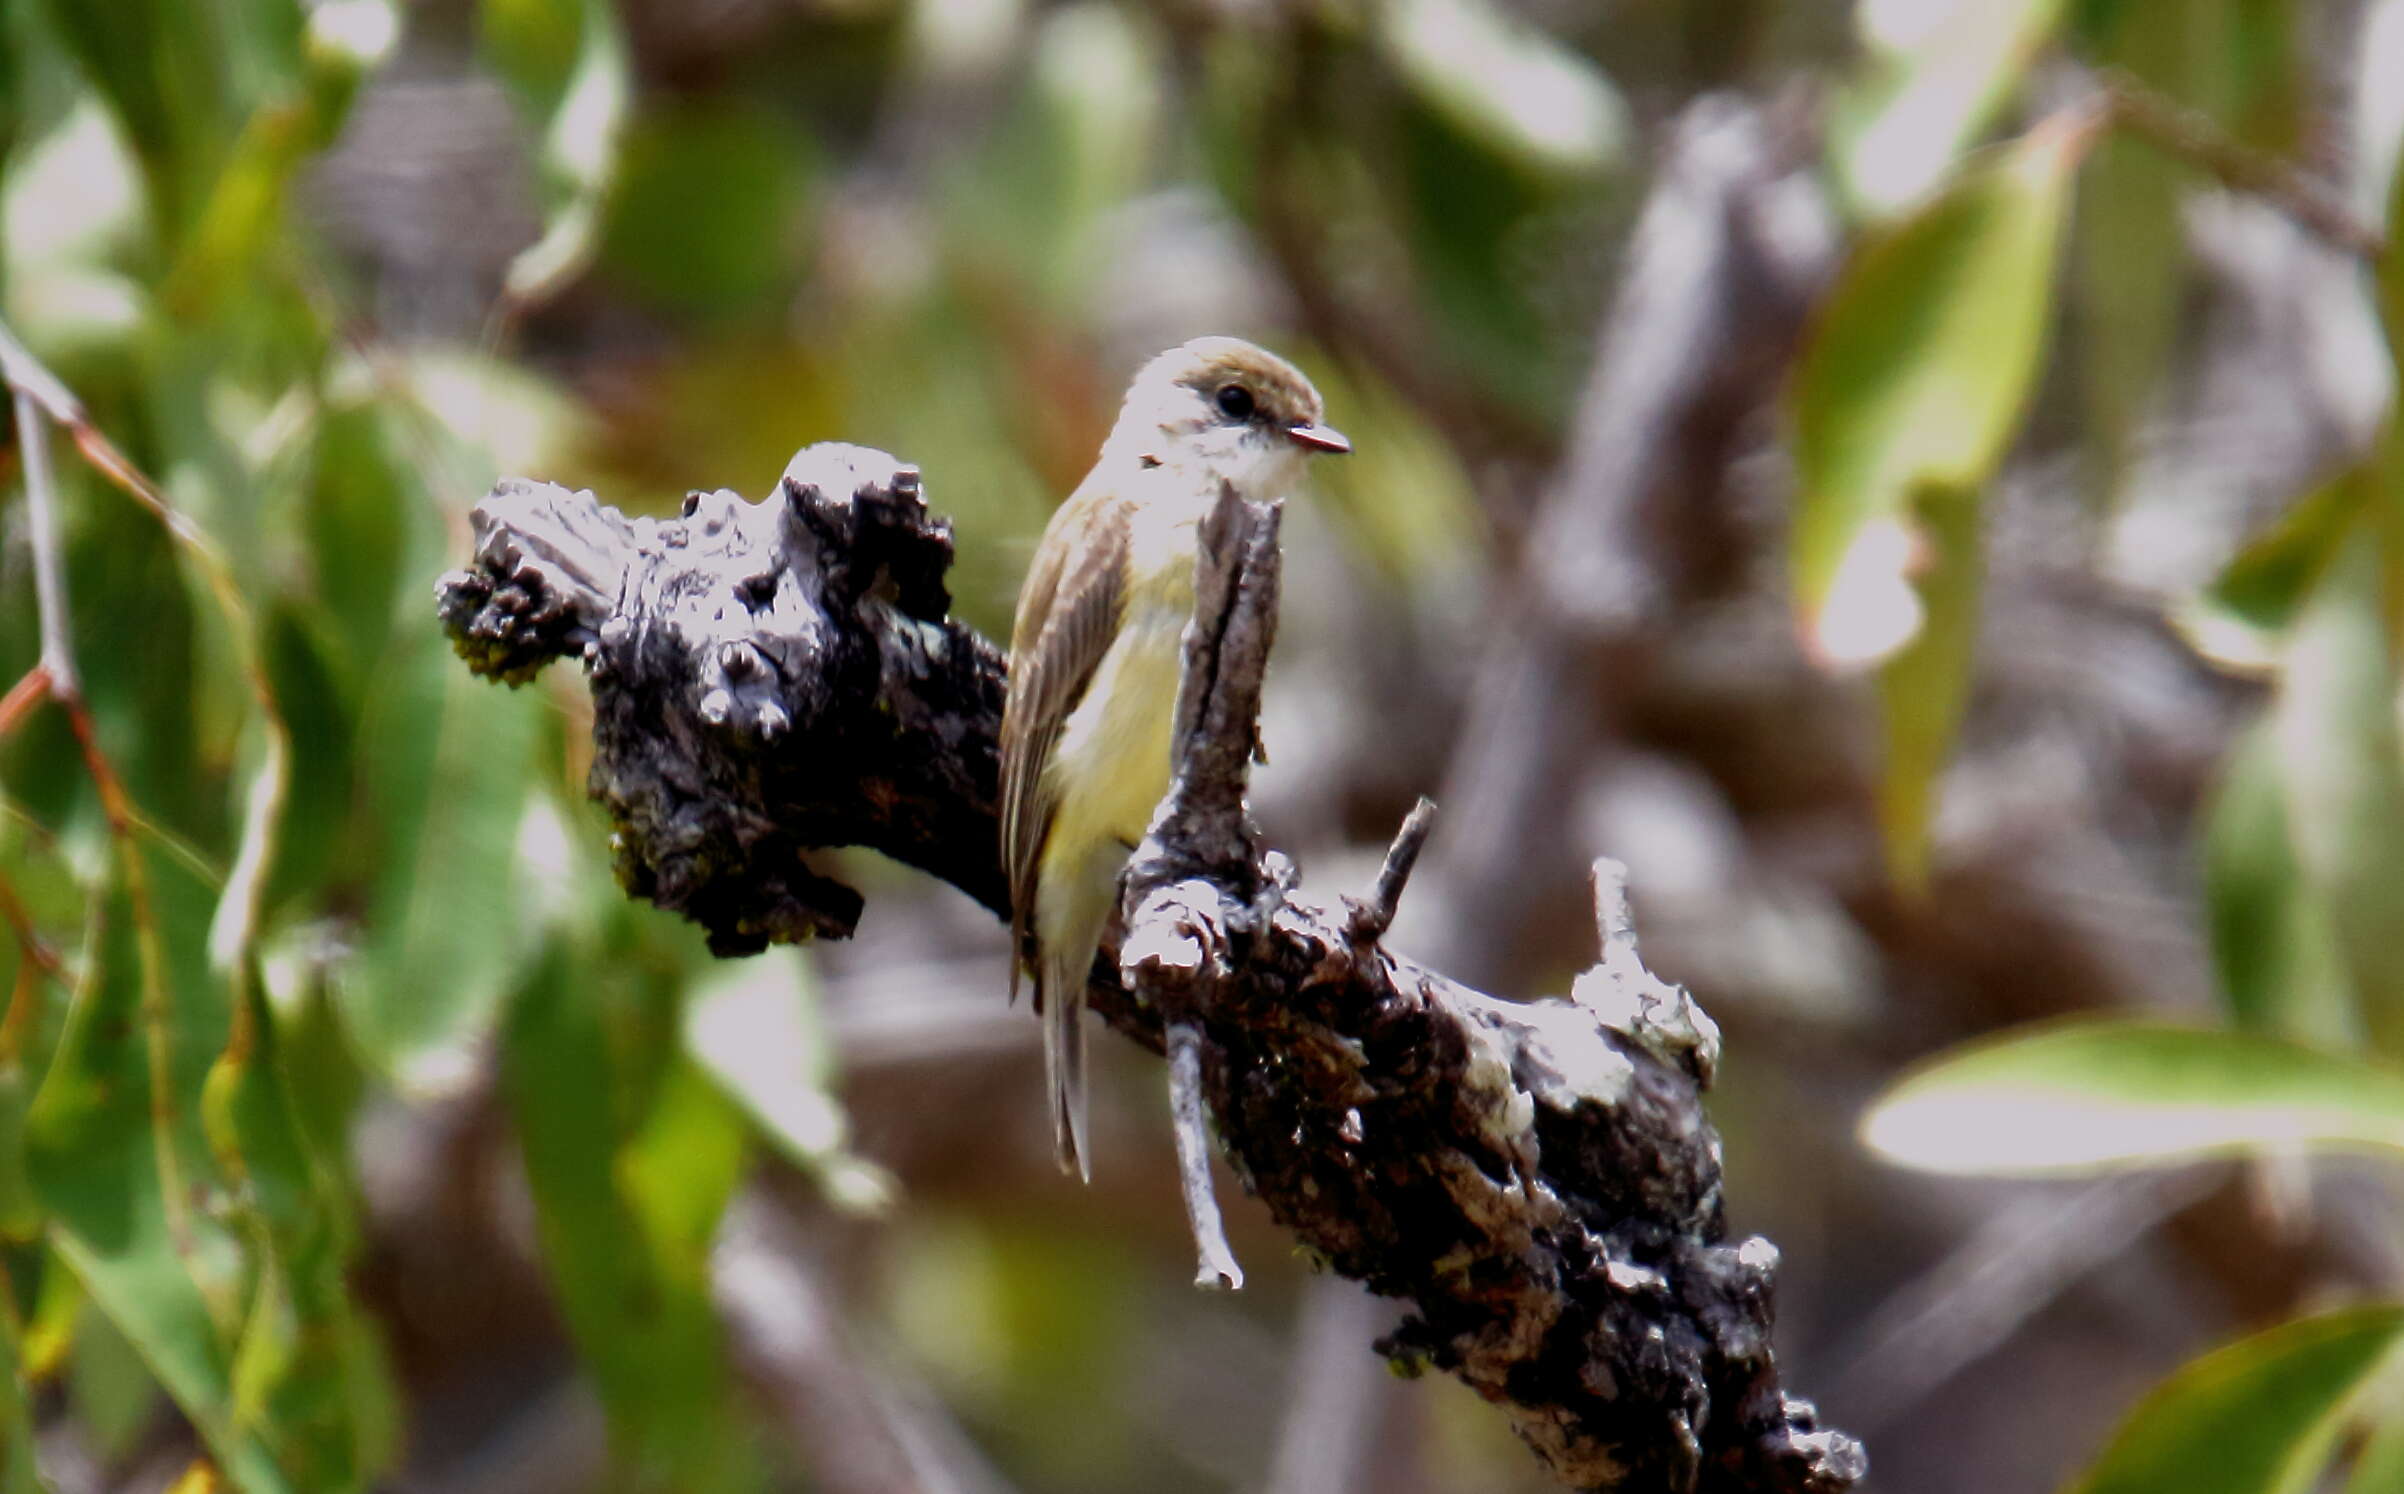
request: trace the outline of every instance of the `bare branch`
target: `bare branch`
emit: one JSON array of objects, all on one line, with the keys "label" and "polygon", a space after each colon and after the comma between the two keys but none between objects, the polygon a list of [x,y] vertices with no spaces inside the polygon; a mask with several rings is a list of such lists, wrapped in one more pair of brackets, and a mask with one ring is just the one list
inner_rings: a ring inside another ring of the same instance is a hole
[{"label": "bare branch", "polygon": [[1370,899],[1365,903],[1347,899],[1350,929],[1359,939],[1374,940],[1386,933],[1396,915],[1402,892],[1434,825],[1436,805],[1424,796],[1419,798],[1391,844]]},{"label": "bare branch", "polygon": [[[1710,1031],[1683,992],[1650,979],[1621,933],[1573,1001],[1501,1002],[1398,958],[1298,892],[1284,859],[1260,847],[1243,808],[1259,692],[1277,612],[1276,510],[1228,501],[1205,526],[1173,786],[1126,877],[1124,938],[1097,963],[1091,1003],[1121,1033],[1158,1051],[1171,1029],[1238,1177],[1315,1256],[1413,1310],[1379,1347],[1402,1366],[1447,1369],[1498,1402],[1563,1480],[1579,1488],[1837,1494],[1860,1479],[1861,1451],[1780,1388],[1769,1343],[1774,1247],[1723,1238],[1718,1143],[1700,1102]],[[992,766],[1004,672],[997,652],[943,613],[949,532],[925,510],[914,470],[847,446],[804,451],[768,501],[698,497],[682,521],[629,521],[557,490],[505,484],[477,511],[478,561],[443,582],[442,611],[472,665],[520,679],[547,656],[582,656],[596,697],[595,792],[618,820],[620,872],[630,889],[703,922],[722,951],[848,928],[857,895],[827,881],[796,891],[797,853],[812,845],[873,844],[1000,907]]]},{"label": "bare branch", "polygon": [[2107,117],[2170,155],[2210,175],[2231,190],[2262,198],[2324,241],[2367,262],[2376,262],[2387,252],[2384,233],[2357,217],[2334,192],[2296,165],[2247,146],[2220,128],[2210,117],[2148,86],[2125,68],[2109,68],[2099,74]]},{"label": "bare branch", "polygon": [[1203,1037],[1200,1028],[1189,1022],[1173,1022],[1167,1029],[1167,1052],[1173,1128],[1182,1192],[1198,1255],[1197,1287],[1239,1290],[1245,1278],[1227,1242],[1210,1175],[1211,1150],[1204,1110],[1202,1071]]}]

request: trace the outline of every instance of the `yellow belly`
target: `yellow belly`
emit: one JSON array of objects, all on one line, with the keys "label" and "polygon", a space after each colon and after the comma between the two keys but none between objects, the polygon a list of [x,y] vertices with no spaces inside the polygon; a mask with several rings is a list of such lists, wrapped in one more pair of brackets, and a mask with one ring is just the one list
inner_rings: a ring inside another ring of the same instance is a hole
[{"label": "yellow belly", "polygon": [[1043,883],[1053,884],[1056,854],[1063,883],[1081,880],[1082,863],[1116,845],[1123,852],[1141,840],[1171,777],[1171,735],[1179,688],[1183,629],[1191,608],[1189,598],[1132,598],[1119,632],[1075,711],[1066,722],[1047,769],[1056,809],[1044,856]]}]

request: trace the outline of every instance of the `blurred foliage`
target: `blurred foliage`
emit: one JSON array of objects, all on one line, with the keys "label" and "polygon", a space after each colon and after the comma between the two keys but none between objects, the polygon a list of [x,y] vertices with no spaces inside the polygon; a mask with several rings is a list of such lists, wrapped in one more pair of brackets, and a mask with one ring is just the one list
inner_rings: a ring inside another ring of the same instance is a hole
[{"label": "blurred foliage", "polygon": [[[2143,421],[2176,364],[2198,166],[2076,96],[2081,66],[2117,69],[2189,109],[2235,148],[2289,158],[2308,137],[2311,9],[2293,0],[1864,0],[1846,37],[1794,6],[1582,8],[1463,0],[1250,8],[902,0],[811,6],[758,43],[695,63],[661,40],[663,8],[565,0],[397,7],[388,0],[38,0],[0,10],[0,311],[182,516],[173,524],[58,439],[62,561],[95,749],[55,707],[0,715],[0,976],[0,1490],[38,1489],[37,1424],[120,1467],[161,1442],[203,1453],[241,1489],[339,1492],[378,1485],[423,1437],[403,1318],[373,1290],[365,1133],[377,1115],[483,1095],[506,1117],[558,1323],[610,1421],[616,1488],[780,1488],[781,1456],[744,1408],[709,1294],[709,1249],[730,1198],[769,1161],[797,1168],[840,1213],[886,1207],[897,1180],[855,1155],[807,952],[717,967],[692,933],[619,895],[580,787],[587,706],[572,678],[503,693],[459,670],[432,625],[426,584],[463,551],[465,509],[501,471],[534,472],[662,507],[689,485],[764,489],[796,444],[840,436],[915,459],[959,530],[962,613],[997,634],[1034,530],[1088,461],[1125,368],[1206,312],[1295,346],[1361,451],[1325,479],[1349,558],[1387,592],[1438,595],[1525,520],[1500,496],[1561,449],[1666,95],[1811,71],[1829,103],[1822,152],[1853,236],[1788,380],[1781,431],[1794,468],[1787,602],[1817,663],[1876,673],[1880,825],[1898,889],[1928,891],[1948,763],[1980,683],[1984,557],[1994,490],[2033,428],[2064,409],[2097,508],[2120,501]],[[2171,614],[2199,657],[2268,681],[2260,720],[2231,747],[2196,850],[2227,1031],[2109,1019],[1989,1040],[1907,1076],[1866,1122],[1885,1155],[1958,1173],[2082,1173],[2216,1156],[2404,1148],[2404,745],[2395,714],[2404,595],[2404,436],[2393,418],[2345,470],[2325,475]],[[1143,1334],[1132,1244],[1047,1217],[931,1213],[895,1254],[880,1319],[1008,1465],[1050,1485],[1122,1486],[1157,1450],[1082,1419]],[[2198,1360],[2138,1407],[2078,1489],[2288,1490],[2307,1486],[2360,1426],[2357,1487],[2389,1488],[2404,1447],[2389,1389],[2397,1315],[2377,1306],[2292,1321]],[[41,651],[20,481],[0,512],[0,684],[24,677]],[[1467,1398],[1440,1404],[1430,1461],[1482,1487],[1526,1472]],[[492,196],[470,199],[436,125],[472,118],[477,86],[507,111]],[[2404,254],[2375,277],[2391,348],[2404,346]],[[455,241],[467,292],[420,282],[428,239]],[[2404,4],[2379,0],[2372,30],[2404,36]]]}]

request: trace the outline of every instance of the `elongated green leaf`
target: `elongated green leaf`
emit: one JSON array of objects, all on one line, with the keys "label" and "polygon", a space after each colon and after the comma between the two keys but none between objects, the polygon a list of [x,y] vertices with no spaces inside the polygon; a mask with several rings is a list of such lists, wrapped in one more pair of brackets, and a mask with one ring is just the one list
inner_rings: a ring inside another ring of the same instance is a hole
[{"label": "elongated green leaf", "polygon": [[[33,1423],[30,1410],[25,1360],[19,1327],[20,1311],[13,1303],[0,1313],[0,1494],[39,1494],[43,1487],[34,1459]],[[0,1290],[8,1290],[4,1280],[0,1280]]]},{"label": "elongated green leaf", "polygon": [[1595,172],[1616,163],[1631,132],[1624,103],[1610,81],[1589,59],[1485,0],[1400,0],[1376,9],[1378,39],[1400,76],[1430,105],[1508,160],[1541,172]]},{"label": "elongated green leaf", "polygon": [[1856,14],[1872,58],[1867,77],[1840,98],[1833,132],[1840,178],[1852,200],[1875,215],[1895,212],[1929,193],[1997,111],[2061,17],[2062,0],[1874,0],[1859,7]]},{"label": "elongated green leaf", "polygon": [[357,1348],[365,1329],[352,1308],[346,1285],[349,1208],[332,1173],[313,1153],[288,1089],[277,1031],[256,988],[246,993],[247,1014],[208,1078],[202,1110],[221,1170],[235,1182],[236,1218],[250,1246],[255,1285],[232,1365],[236,1422],[257,1427],[298,1487],[334,1494],[364,1487],[383,1451],[362,1428],[374,1421],[366,1412],[385,1391],[365,1381],[373,1362]]},{"label": "elongated green leaf", "polygon": [[800,144],[782,121],[767,112],[720,102],[643,116],[628,127],[599,241],[603,268],[621,287],[658,306],[702,319],[747,314],[798,268],[798,231],[802,224],[804,182],[798,169]]},{"label": "elongated green leaf", "polygon": [[1973,493],[1931,491],[1917,508],[1925,551],[1911,584],[1918,598],[1922,622],[1911,640],[1884,665],[1878,679],[1885,757],[1878,789],[1878,809],[1890,867],[1900,886],[1922,887],[1928,874],[1928,839],[1941,776],[1969,701],[1978,630],[1983,571],[1979,506]]},{"label": "elongated green leaf", "polygon": [[[2069,182],[2093,132],[2090,121],[2058,117],[1982,161],[1927,207],[1863,244],[1845,267],[1796,370],[1789,393],[1800,494],[1793,535],[1794,585],[1809,639],[1821,655],[1849,663],[1882,659],[1909,638],[1912,626],[1863,628],[1848,584],[1903,577],[1912,547],[1892,545],[1894,532],[1910,533],[1913,501],[1924,492],[1976,492],[1992,476],[2026,405],[2052,305],[2052,275]],[[1864,561],[1865,548],[1888,552]]]},{"label": "elongated green leaf", "polygon": [[370,1061],[409,1082],[450,1071],[462,1045],[488,1028],[529,944],[521,916],[516,847],[529,789],[542,701],[534,693],[494,691],[457,668],[434,640],[421,634],[390,665],[361,732],[364,774],[383,822],[366,946],[342,975],[339,992],[347,1021]]},{"label": "elongated green leaf", "polygon": [[[119,890],[110,896],[99,943],[27,1122],[28,1166],[36,1195],[52,1217],[51,1237],[58,1252],[245,1490],[292,1490],[265,1442],[234,1415],[227,1293],[237,1287],[222,1274],[241,1254],[212,1217],[190,1207],[190,1188],[206,1179],[208,1156],[190,1119],[201,1076],[225,1033],[224,1012],[204,979],[208,889],[189,882],[171,862],[148,863],[153,927],[141,925],[138,901]],[[145,1012],[146,981],[167,1009]]]},{"label": "elongated green leaf", "polygon": [[2347,1494],[2391,1494],[2404,1487],[2404,1418],[2392,1406],[2374,1428],[2356,1459],[2347,1488]]},{"label": "elongated green leaf", "polygon": [[158,1384],[133,1348],[103,1313],[88,1311],[78,1315],[68,1367],[67,1388],[79,1421],[105,1462],[121,1462],[147,1428],[160,1397]]},{"label": "elongated green leaf", "polygon": [[687,1000],[683,1029],[684,1045],[698,1064],[792,1160],[816,1174],[832,1200],[862,1211],[881,1207],[891,1196],[891,1180],[848,1149],[848,1117],[831,1089],[834,1067],[819,1025],[806,951],[785,947],[737,962],[724,962],[701,978]]},{"label": "elongated green leaf", "polygon": [[2351,1402],[2404,1341],[2404,1308],[2379,1305],[2290,1322],[2192,1361],[2155,1390],[2127,1418],[2098,1462],[2069,1489],[2075,1494],[2303,1494],[2327,1462]]},{"label": "elongated green leaf", "polygon": [[2277,664],[2288,631],[2358,522],[2372,496],[2372,484],[2352,476],[2322,484],[2293,504],[2279,519],[2249,541],[2201,596],[2181,609],[2175,620],[2190,643],[2206,656],[2238,668],[2265,669]]},{"label": "elongated green leaf", "polygon": [[231,138],[235,118],[216,25],[219,7],[168,0],[125,0],[118,4],[92,5],[80,0],[51,0],[47,11],[53,28],[109,105],[144,171],[154,225],[170,245],[178,241],[216,172]]},{"label": "elongated green leaf", "polygon": [[2391,1056],[2404,1055],[2404,924],[2404,742],[2395,717],[2396,658],[2389,639],[2385,572],[2376,531],[2360,525],[2312,595],[2291,633],[2272,719],[2295,850],[2307,881],[2327,907],[2365,1027]]},{"label": "elongated green leaf", "polygon": [[1807,644],[1822,660],[1843,667],[1897,660],[1884,693],[1889,757],[1882,808],[1897,871],[1908,880],[1917,872],[1934,786],[1960,716],[1975,633],[1978,505],[2027,404],[2050,313],[2060,228],[2073,175],[2094,129],[2089,121],[2058,117],[1981,163],[1912,217],[1867,242],[1847,264],[1796,371],[1790,392],[1799,492],[1792,541],[1794,586]]},{"label": "elongated green leaf", "polygon": [[2267,719],[2251,725],[2226,754],[2222,780],[2205,813],[2203,891],[2208,936],[2218,985],[2235,1023],[2247,1029],[2321,1044],[2336,1052],[2351,1049],[2360,1039],[2360,1021],[2328,908],[2308,884],[2295,855],[2282,780],[2284,771]]},{"label": "elongated green leaf", "polygon": [[707,1255],[715,1224],[741,1172],[744,1145],[741,1118],[688,1062],[646,1040],[629,1044],[618,1058],[596,982],[572,978],[570,960],[555,946],[513,1006],[502,1067],[536,1206],[539,1236],[569,1329],[609,1413],[617,1459],[633,1488],[705,1491],[746,1487],[745,1449],[732,1421],[717,1324],[707,1293]]},{"label": "elongated green leaf", "polygon": [[[2104,140],[2082,172],[2074,224],[2072,258],[2082,360],[2078,373],[2097,498],[2107,502],[2116,494],[2134,457],[2138,428],[2157,389],[2178,333],[2178,312],[2187,288],[2180,188],[2175,165],[2140,141],[2118,136]],[[2148,12],[2175,19],[2174,7],[2150,6]]]},{"label": "elongated green leaf", "polygon": [[[633,84],[627,50],[614,9],[606,0],[581,0],[572,27],[578,37],[574,64],[546,132],[543,163],[555,199],[542,237],[515,257],[506,275],[507,293],[521,302],[538,301],[562,287],[588,265],[596,250],[605,200],[616,178],[621,138],[630,112]],[[522,4],[497,8],[531,20],[528,11],[570,9],[564,3],[539,8]]]},{"label": "elongated green leaf", "polygon": [[2082,1019],[2008,1034],[1956,1048],[1905,1075],[1876,1102],[1861,1122],[1864,1142],[1892,1162],[1934,1171],[1995,1175],[2076,1174],[2253,1152],[2285,1153],[2299,1147],[2386,1151],[2404,1149],[2404,1073],[2265,1036],[2116,1019]]}]

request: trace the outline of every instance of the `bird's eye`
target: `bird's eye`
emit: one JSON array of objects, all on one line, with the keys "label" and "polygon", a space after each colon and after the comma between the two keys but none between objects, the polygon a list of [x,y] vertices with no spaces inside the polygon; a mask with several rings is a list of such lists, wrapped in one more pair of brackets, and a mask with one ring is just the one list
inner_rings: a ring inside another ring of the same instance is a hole
[{"label": "bird's eye", "polygon": [[1240,420],[1249,419],[1254,412],[1255,402],[1251,392],[1241,385],[1232,383],[1219,388],[1216,397],[1217,406],[1229,419]]}]

